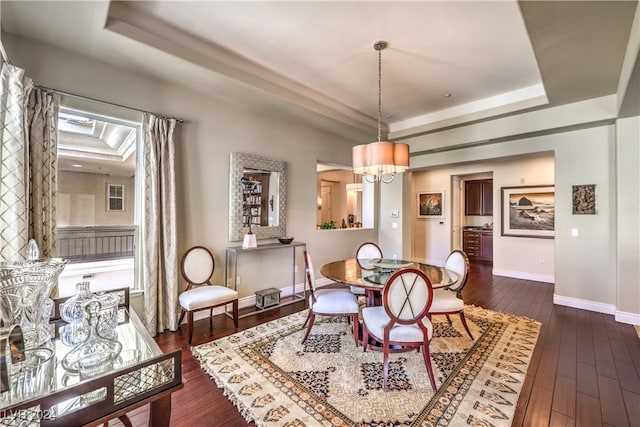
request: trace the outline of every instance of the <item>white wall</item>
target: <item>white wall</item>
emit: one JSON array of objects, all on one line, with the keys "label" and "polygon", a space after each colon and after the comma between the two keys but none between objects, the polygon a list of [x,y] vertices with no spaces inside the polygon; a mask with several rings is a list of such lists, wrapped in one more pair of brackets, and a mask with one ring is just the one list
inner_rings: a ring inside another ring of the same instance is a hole
[{"label": "white wall", "polygon": [[[57,225],[129,225],[134,223],[134,199],[135,193],[134,178],[111,176],[100,174],[86,173],[67,171],[60,171],[58,175],[58,220]],[[124,185],[124,212],[106,211],[106,198],[107,184]]]},{"label": "white wall", "polygon": [[618,241],[617,254],[617,280],[622,285],[617,288],[616,318],[621,321],[640,325],[640,215],[640,117],[633,117],[617,121],[617,173],[616,180],[620,195],[617,199],[617,228],[616,233]]},{"label": "white wall", "polygon": [[[406,224],[410,224],[410,220],[406,222],[408,212],[403,212],[403,176],[397,175],[391,183],[387,183],[377,184],[380,203],[379,202],[380,209],[378,213],[379,225],[378,243],[385,257],[390,258],[396,257],[400,259],[410,258],[412,254],[403,252],[403,233],[402,231]],[[398,216],[394,217],[397,211]]]}]

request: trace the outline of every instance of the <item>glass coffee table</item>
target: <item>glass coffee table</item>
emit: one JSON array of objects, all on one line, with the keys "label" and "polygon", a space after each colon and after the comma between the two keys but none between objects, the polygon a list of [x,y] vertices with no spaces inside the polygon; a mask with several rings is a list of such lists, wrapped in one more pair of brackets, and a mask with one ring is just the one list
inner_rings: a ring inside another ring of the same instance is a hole
[{"label": "glass coffee table", "polygon": [[[50,348],[54,353],[49,366],[41,371],[33,389],[22,390],[18,396],[13,389],[0,394],[0,426],[100,426],[112,418],[119,418],[126,426],[131,424],[126,416],[127,412],[150,403],[149,426],[166,426],[170,425],[171,393],[183,388],[181,368],[181,349],[163,353],[134,312],[128,308],[128,288],[123,303],[120,307],[116,339],[123,345],[120,354],[110,369],[97,376],[84,379],[78,374],[64,369],[61,362],[72,347],[65,345],[60,335],[64,330],[65,322],[59,319],[51,323],[52,337],[45,348]],[[59,304],[65,300],[57,300],[55,313],[59,313]],[[24,381],[18,385],[24,389]]]}]

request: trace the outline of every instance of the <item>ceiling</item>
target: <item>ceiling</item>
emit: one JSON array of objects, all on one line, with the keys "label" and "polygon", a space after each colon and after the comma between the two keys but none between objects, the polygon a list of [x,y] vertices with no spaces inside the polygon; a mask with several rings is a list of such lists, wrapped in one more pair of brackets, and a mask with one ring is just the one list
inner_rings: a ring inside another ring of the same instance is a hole
[{"label": "ceiling", "polygon": [[86,173],[103,174],[114,176],[133,177],[135,173],[137,132],[137,128],[116,123],[99,120],[92,117],[83,117],[74,112],[60,109],[58,124],[58,170]]},{"label": "ceiling", "polygon": [[384,39],[389,45],[382,53],[382,126],[398,139],[439,128],[543,106],[558,105],[616,93],[637,1],[373,1],[123,1],[1,1],[0,12],[3,31],[23,36],[186,86],[236,104],[294,118],[358,143],[373,141],[377,134],[378,58],[373,43]]}]

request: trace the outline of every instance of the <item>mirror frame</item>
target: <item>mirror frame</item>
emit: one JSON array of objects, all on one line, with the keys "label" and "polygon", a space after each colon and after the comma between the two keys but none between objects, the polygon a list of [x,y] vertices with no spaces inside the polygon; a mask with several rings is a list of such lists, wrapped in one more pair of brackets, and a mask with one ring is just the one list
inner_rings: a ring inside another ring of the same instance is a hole
[{"label": "mirror frame", "polygon": [[286,236],[286,186],[287,178],[286,176],[287,166],[286,162],[254,155],[234,152],[230,156],[229,189],[229,241],[242,241],[249,227],[243,227],[242,220],[242,186],[240,181],[244,174],[244,170],[248,168],[250,169],[265,170],[279,173],[278,185],[279,205],[279,220],[277,226],[252,227],[252,232],[256,235],[256,239],[261,240]]}]

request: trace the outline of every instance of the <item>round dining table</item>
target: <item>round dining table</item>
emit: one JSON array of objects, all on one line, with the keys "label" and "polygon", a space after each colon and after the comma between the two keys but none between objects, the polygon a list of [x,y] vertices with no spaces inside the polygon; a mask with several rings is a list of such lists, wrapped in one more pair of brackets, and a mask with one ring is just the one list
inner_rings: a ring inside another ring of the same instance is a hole
[{"label": "round dining table", "polygon": [[455,273],[443,267],[409,260],[375,258],[373,259],[347,259],[330,262],[322,266],[320,271],[323,276],[333,281],[364,289],[366,298],[366,305],[371,306],[381,304],[381,292],[390,276],[399,269],[412,268],[419,269],[429,278],[434,289],[445,288],[454,283],[456,279]]}]

